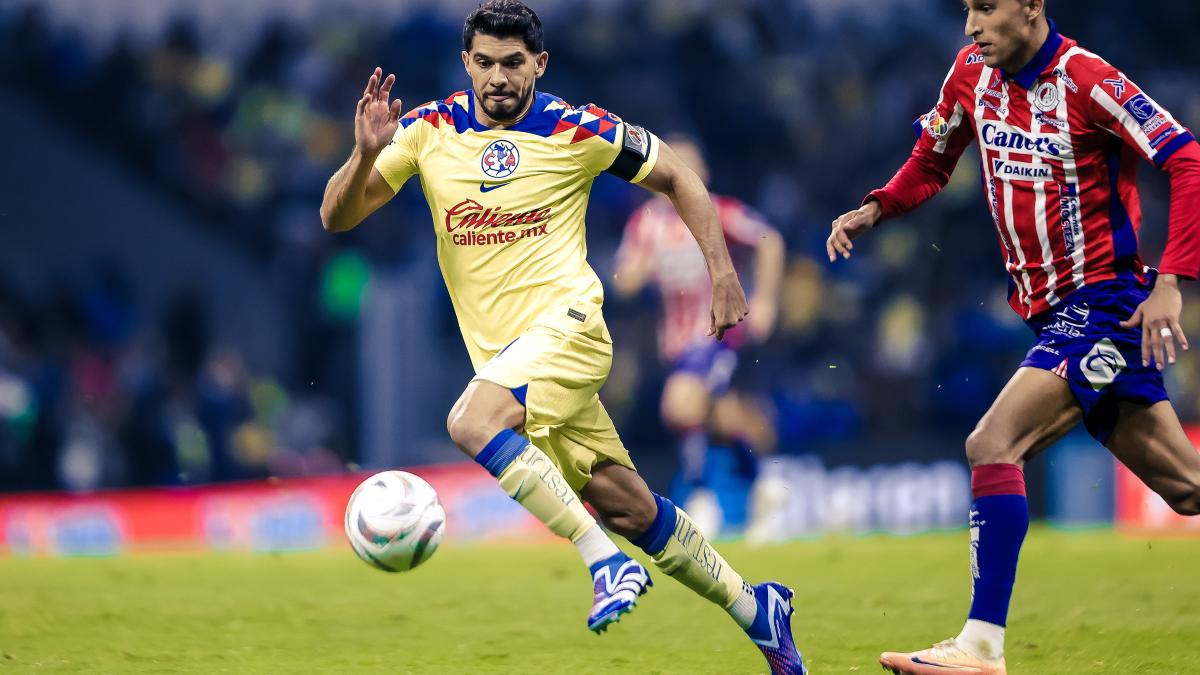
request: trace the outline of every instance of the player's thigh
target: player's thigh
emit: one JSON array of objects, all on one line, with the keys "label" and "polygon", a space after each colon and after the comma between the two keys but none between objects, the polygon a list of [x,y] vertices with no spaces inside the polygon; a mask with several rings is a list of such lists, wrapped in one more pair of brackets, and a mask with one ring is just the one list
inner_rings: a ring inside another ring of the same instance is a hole
[{"label": "player's thigh", "polygon": [[481,368],[475,379],[489,381],[510,390],[525,407],[525,427],[527,431],[562,424],[588,405],[607,378],[612,362],[611,342],[602,337],[608,335],[598,311],[583,327],[588,330],[571,331],[572,326],[546,323],[535,324],[505,349]]},{"label": "player's thigh", "polygon": [[530,434],[531,441],[554,459],[572,488],[579,492],[590,482],[594,468],[607,463],[634,469],[634,464],[611,419],[597,395],[593,395],[592,399],[562,424],[551,427],[535,428]]},{"label": "player's thigh", "polygon": [[1067,382],[1052,372],[1030,367],[1018,368],[966,441],[967,456],[971,466],[999,463],[1021,464],[1059,439],[1080,421],[1082,413]]},{"label": "player's thigh", "polygon": [[708,416],[710,404],[710,396],[707,382],[700,375],[687,371],[677,371],[669,375],[665,383],[662,398],[661,411],[664,422],[670,426],[677,428],[697,427],[704,424]]},{"label": "player's thigh", "polygon": [[461,449],[472,457],[479,453],[492,437],[504,429],[522,429],[525,418],[525,409],[510,389],[486,380],[475,379],[470,382],[450,411],[447,421],[447,429],[452,439]]},{"label": "player's thigh", "polygon": [[1121,402],[1118,419],[1106,444],[1110,451],[1145,483],[1178,512],[1193,516],[1200,513],[1200,455],[1185,433],[1173,407],[1169,401],[1162,401],[1149,405]]}]

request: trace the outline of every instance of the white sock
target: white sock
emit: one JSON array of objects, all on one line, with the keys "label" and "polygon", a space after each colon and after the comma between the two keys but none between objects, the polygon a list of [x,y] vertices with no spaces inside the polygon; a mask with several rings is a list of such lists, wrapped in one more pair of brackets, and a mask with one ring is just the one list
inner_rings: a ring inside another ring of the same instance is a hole
[{"label": "white sock", "polygon": [[987,660],[997,660],[1003,658],[1004,652],[1005,627],[978,620],[968,619],[956,640],[959,646],[975,656]]},{"label": "white sock", "polygon": [[585,563],[589,568],[596,563],[619,553],[619,549],[598,524],[594,524],[574,542]]},{"label": "white sock", "polygon": [[758,603],[750,586],[743,582],[743,589],[741,594],[730,607],[726,610],[740,627],[744,630],[748,629],[752,624],[756,616],[758,609]]}]

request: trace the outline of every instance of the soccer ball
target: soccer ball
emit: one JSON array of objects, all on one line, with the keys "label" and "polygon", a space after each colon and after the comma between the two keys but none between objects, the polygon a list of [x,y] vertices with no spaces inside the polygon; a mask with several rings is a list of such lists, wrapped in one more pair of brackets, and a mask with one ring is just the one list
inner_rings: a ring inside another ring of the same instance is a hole
[{"label": "soccer ball", "polygon": [[345,515],[345,531],[352,548],[362,560],[379,569],[390,572],[402,572],[416,567],[433,555],[444,535],[445,511],[435,490],[421,477],[402,471],[385,471],[369,477],[356,488],[348,502]]}]

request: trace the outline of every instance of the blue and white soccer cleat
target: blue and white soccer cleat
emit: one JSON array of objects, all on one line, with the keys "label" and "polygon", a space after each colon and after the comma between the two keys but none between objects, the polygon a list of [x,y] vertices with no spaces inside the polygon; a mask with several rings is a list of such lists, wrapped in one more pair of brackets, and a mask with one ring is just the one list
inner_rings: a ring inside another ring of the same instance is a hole
[{"label": "blue and white soccer cleat", "polygon": [[776,582],[767,582],[751,587],[758,604],[758,610],[754,622],[746,632],[763,654],[770,666],[772,675],[807,675],[807,671],[803,663],[802,657],[795,644],[791,629],[791,617],[794,611],[791,601],[794,594],[793,590]]},{"label": "blue and white soccer cleat", "polygon": [[588,629],[598,634],[604,632],[610,624],[618,622],[622,614],[630,612],[636,605],[638,597],[646,592],[653,584],[647,571],[643,565],[623,553],[619,553],[593,565],[590,569],[594,583],[594,596],[593,605],[588,617]]}]

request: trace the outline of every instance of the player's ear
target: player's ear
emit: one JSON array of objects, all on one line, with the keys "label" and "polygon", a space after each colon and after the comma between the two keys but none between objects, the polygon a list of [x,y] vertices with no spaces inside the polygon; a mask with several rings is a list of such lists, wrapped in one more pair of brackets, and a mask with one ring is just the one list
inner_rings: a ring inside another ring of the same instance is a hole
[{"label": "player's ear", "polygon": [[469,74],[469,65],[470,61],[468,52],[464,50],[461,52],[461,56],[464,68]]},{"label": "player's ear", "polygon": [[535,57],[535,77],[539,78],[543,76],[546,70],[548,62],[548,52],[544,51]]},{"label": "player's ear", "polygon": [[1044,0],[1023,0],[1027,17],[1031,22],[1036,20],[1039,17],[1045,13],[1045,4]]}]

